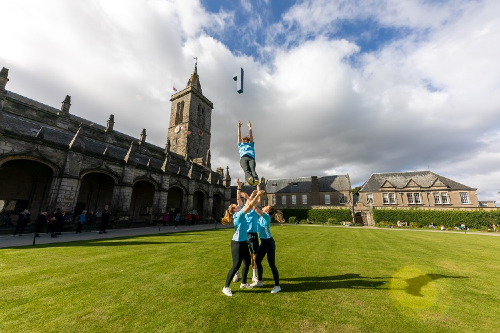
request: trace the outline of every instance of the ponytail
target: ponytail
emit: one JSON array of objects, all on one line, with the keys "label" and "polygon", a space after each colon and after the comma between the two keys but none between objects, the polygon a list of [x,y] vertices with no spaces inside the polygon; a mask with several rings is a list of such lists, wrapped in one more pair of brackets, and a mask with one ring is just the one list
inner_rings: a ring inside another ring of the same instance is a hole
[{"label": "ponytail", "polygon": [[233,205],[231,204],[227,209],[225,212],[224,216],[221,221],[222,224],[225,225],[233,222],[233,216],[232,218],[233,212]]}]

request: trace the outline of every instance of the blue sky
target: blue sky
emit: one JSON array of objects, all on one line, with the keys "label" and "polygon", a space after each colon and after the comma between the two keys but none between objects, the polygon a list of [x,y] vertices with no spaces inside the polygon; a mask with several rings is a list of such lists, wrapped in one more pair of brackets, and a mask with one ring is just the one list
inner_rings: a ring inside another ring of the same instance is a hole
[{"label": "blue sky", "polygon": [[[0,0],[2,39],[0,66],[10,69],[7,89],[57,108],[67,94],[72,96],[72,113],[104,125],[110,114],[115,114],[115,129],[137,138],[146,127],[149,142],[162,147],[166,143],[172,86],[183,89],[194,68],[194,57],[198,57],[198,71],[204,94],[214,103],[212,122],[212,168],[229,166],[232,178],[242,177],[235,144],[237,120],[253,120],[257,154],[257,172],[266,179],[349,174],[353,185],[360,185],[373,173],[430,170],[477,189],[479,200],[500,200],[500,126],[498,120],[500,108],[500,18],[500,2],[495,0],[304,0],[300,1],[242,0],[229,1],[185,0],[90,0],[76,1],[54,0]],[[245,93],[238,95],[232,76],[242,66],[245,70]]]}]

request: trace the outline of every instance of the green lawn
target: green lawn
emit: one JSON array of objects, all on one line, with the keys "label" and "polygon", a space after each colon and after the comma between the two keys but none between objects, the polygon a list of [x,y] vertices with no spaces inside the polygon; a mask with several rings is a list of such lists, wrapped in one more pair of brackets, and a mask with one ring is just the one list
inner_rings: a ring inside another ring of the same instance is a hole
[{"label": "green lawn", "polygon": [[233,231],[228,229],[165,234],[106,240],[100,240],[4,249],[0,250],[0,332],[201,332],[500,332],[500,292],[498,281],[500,274],[500,237],[452,233],[373,229],[351,227],[277,226],[271,227],[277,246],[277,265],[280,273],[282,293],[269,294],[274,284],[267,262],[264,262],[264,288],[240,291],[238,283],[232,283],[233,297],[227,297],[221,293],[227,272],[231,265],[230,241]]}]

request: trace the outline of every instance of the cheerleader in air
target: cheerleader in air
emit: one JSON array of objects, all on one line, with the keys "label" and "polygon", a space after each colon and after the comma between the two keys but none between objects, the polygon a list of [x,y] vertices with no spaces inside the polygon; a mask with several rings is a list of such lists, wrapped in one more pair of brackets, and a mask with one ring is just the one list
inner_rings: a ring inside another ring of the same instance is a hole
[{"label": "cheerleader in air", "polygon": [[238,121],[238,146],[240,157],[240,164],[245,174],[245,181],[249,184],[256,187],[259,183],[259,179],[257,174],[255,170],[256,165],[255,158],[254,140],[253,139],[252,126],[250,121],[248,121],[249,135],[242,138],[241,135],[241,128],[242,124],[241,121]]}]

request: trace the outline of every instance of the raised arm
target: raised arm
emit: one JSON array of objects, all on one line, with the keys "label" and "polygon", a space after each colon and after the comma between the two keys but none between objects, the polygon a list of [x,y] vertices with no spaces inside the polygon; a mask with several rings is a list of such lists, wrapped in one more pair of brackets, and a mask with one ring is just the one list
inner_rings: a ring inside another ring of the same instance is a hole
[{"label": "raised arm", "polygon": [[251,142],[255,141],[253,139],[253,137],[252,126],[250,120],[248,121],[249,133],[249,137]]},{"label": "raised arm", "polygon": [[241,198],[241,188],[243,184],[239,180],[239,178],[237,178],[237,186],[238,184],[237,193],[237,203],[238,207],[241,207],[243,204]]},{"label": "raised arm", "polygon": [[242,142],[241,135],[241,126],[242,124],[240,120],[238,122],[238,143]]},{"label": "raised arm", "polygon": [[251,209],[255,207],[255,203],[257,202],[261,195],[263,195],[264,191],[259,191],[255,196],[253,199],[246,203],[243,209],[243,210],[246,215]]}]

